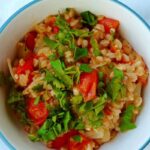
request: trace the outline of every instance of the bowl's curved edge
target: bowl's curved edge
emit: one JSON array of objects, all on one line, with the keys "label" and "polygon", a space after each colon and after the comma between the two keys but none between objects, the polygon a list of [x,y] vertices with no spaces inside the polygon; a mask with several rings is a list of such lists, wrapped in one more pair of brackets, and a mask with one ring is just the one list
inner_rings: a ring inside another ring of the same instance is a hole
[{"label": "bowl's curved edge", "polygon": [[10,143],[2,133],[0,131],[0,140],[2,140],[3,144],[4,144],[8,147],[6,148],[9,148],[9,150],[16,150],[12,144],[10,144]]},{"label": "bowl's curved edge", "polygon": [[26,9],[32,5],[36,3],[42,1],[40,0],[34,0],[30,2],[25,5],[19,9],[8,18],[4,23],[5,24],[1,24],[3,25],[0,27],[0,33],[2,33],[10,22],[18,15]]},{"label": "bowl's curved edge", "polygon": [[[34,0],[30,2],[29,3],[22,7],[18,10],[12,15],[8,18],[0,28],[0,33],[2,33],[10,22],[19,14],[26,9],[32,5],[36,3],[42,1],[40,0]],[[149,32],[150,30],[150,26],[139,14],[129,7],[121,2],[117,0],[110,0],[112,1],[123,7],[129,11],[133,14],[145,25],[148,30]],[[7,145],[10,150],[15,150],[15,149],[8,141],[0,131],[0,137],[5,144]],[[144,149],[150,142],[150,137],[141,147],[139,150],[144,150]]]}]

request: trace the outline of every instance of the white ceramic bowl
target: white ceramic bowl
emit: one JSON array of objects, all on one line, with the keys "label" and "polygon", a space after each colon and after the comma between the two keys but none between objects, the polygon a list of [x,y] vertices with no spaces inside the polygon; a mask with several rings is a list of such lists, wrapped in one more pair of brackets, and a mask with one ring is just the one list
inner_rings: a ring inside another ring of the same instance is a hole
[{"label": "white ceramic bowl", "polygon": [[[89,10],[96,14],[102,14],[114,18],[118,19],[121,23],[120,30],[123,36],[128,39],[131,44],[138,53],[143,56],[144,60],[150,69],[150,29],[146,23],[134,12],[119,2],[108,0],[94,0],[90,1],[84,0],[36,0],[28,4],[22,8],[18,11],[11,17],[8,20],[0,29],[0,66],[0,70],[7,70],[6,59],[8,57],[13,58],[15,53],[15,46],[17,41],[35,24],[41,21],[50,14],[55,14],[59,11],[67,7],[73,7],[80,11]],[[104,144],[101,148],[101,150],[142,150],[147,145],[150,140],[150,91],[150,81],[145,89],[144,96],[144,107],[140,115],[137,120],[137,127],[136,129],[119,135],[113,140],[107,144]],[[8,113],[6,105],[6,94],[3,89],[0,89],[0,137],[6,144],[10,149],[25,150],[43,150],[47,148],[39,143],[33,143],[29,141],[27,137],[21,129],[21,127],[13,121],[12,116]]]}]

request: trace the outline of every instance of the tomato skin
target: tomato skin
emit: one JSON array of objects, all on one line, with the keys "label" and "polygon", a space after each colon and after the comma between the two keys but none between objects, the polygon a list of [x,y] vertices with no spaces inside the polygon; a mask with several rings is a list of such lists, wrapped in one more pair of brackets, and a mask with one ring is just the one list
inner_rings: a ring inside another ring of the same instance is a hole
[{"label": "tomato skin", "polygon": [[37,35],[37,32],[36,31],[32,31],[28,33],[26,39],[25,37],[25,42],[26,46],[29,50],[33,51],[35,47],[35,39]]},{"label": "tomato skin", "polygon": [[72,137],[79,134],[77,130],[70,130],[70,131],[66,133],[61,136],[56,138],[52,143],[52,148],[59,149],[62,147],[66,146],[68,143],[71,137]]},{"label": "tomato skin", "polygon": [[34,99],[29,99],[27,102],[27,109],[28,117],[33,121],[35,125],[39,125],[39,126],[43,124],[47,118],[48,116],[48,111],[44,102],[39,102],[36,106],[34,103]]},{"label": "tomato skin", "polygon": [[105,31],[106,33],[110,33],[110,29],[112,28],[117,29],[119,26],[119,21],[114,19],[104,17],[103,19],[99,20],[99,24],[100,24],[104,25]]},{"label": "tomato skin", "polygon": [[80,142],[76,142],[75,140],[71,139],[70,140],[68,144],[68,148],[66,149],[71,150],[86,150],[87,144],[88,144],[92,141],[91,140],[83,135],[79,134],[82,139],[82,141]]},{"label": "tomato skin", "polygon": [[53,26],[56,21],[56,17],[54,15],[53,18],[52,16],[47,24],[49,26]]},{"label": "tomato skin", "polygon": [[91,100],[95,98],[96,98],[96,92],[98,81],[98,74],[96,70],[93,70],[93,71],[89,73],[84,73],[86,72],[81,73],[80,78],[80,82],[78,86],[80,92],[83,96],[84,98],[84,102],[90,101]]},{"label": "tomato skin", "polygon": [[148,80],[146,76],[139,76],[138,79],[139,82],[144,86],[147,84]]}]

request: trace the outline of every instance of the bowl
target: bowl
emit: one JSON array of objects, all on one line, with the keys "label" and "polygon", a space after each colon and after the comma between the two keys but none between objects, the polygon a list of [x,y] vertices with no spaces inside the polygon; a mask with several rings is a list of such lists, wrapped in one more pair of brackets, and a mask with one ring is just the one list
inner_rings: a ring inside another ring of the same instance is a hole
[{"label": "bowl", "polygon": [[[150,38],[150,28],[144,21],[141,17],[132,10],[123,4],[117,1],[109,0],[94,0],[90,1],[84,0],[54,0],[37,0],[32,2],[31,2],[19,10],[8,19],[0,29],[0,49],[1,53],[0,58],[0,70],[7,72],[7,67],[6,60],[9,56],[9,58],[13,59],[15,55],[15,46],[18,40],[20,40],[27,31],[35,24],[41,21],[50,14],[57,14],[58,10],[62,10],[67,7],[73,7],[80,11],[89,10],[96,14],[102,14],[119,20],[121,24],[120,29],[122,36],[126,38],[130,42],[133,47],[143,58],[149,69],[150,69],[150,48],[149,44]],[[136,122],[137,128],[131,131],[122,134],[121,132],[118,136],[111,141],[101,147],[101,150],[143,150],[150,141],[150,121],[149,117],[150,111],[150,83],[149,81],[144,91],[144,106]],[[19,125],[13,120],[7,107],[6,100],[7,94],[5,88],[0,88],[0,139],[12,150],[18,149],[19,150],[34,150],[32,149],[41,150],[46,149],[46,147],[40,143],[34,143],[30,142],[25,134]]]}]

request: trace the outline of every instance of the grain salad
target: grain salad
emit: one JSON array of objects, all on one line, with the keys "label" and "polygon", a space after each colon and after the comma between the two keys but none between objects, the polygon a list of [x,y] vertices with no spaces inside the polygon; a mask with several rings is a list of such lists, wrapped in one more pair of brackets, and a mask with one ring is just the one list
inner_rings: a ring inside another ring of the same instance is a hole
[{"label": "grain salad", "polygon": [[101,15],[96,15],[89,11],[85,11],[80,13],[73,8],[66,8],[63,12],[56,15],[50,15],[41,22],[32,27],[30,31],[18,42],[16,47],[17,51],[17,55],[13,61],[8,58],[7,61],[11,77],[9,79],[9,92],[8,103],[15,117],[20,121],[30,140],[34,142],[42,142],[49,148],[65,150],[88,150],[99,149],[100,146],[114,138],[120,132],[124,132],[136,128],[136,118],[139,114],[143,104],[142,92],[147,83],[148,77],[148,69],[143,59],[133,48],[127,40],[122,37],[119,30],[120,24],[119,20]]}]

